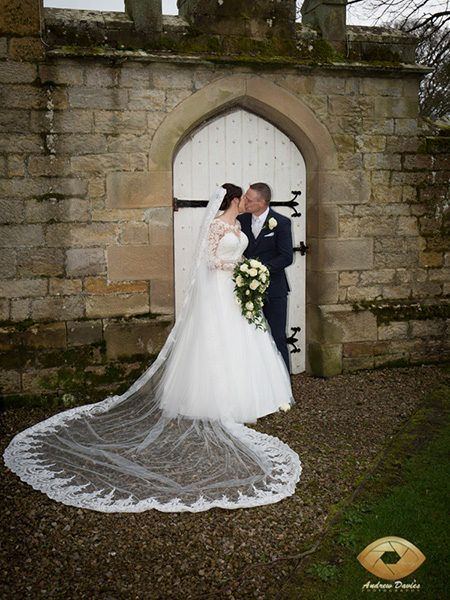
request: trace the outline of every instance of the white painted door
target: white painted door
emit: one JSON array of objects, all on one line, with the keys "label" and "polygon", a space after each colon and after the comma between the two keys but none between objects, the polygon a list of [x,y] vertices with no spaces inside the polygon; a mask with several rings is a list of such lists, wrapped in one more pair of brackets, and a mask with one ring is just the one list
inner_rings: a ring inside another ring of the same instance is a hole
[{"label": "white painted door", "polygon": [[[305,207],[306,180],[304,159],[298,149],[286,135],[264,119],[239,108],[210,121],[188,138],[175,157],[174,168],[174,192],[175,286],[176,312],[181,305],[188,280],[199,228],[206,203],[220,185],[227,182],[238,184],[246,191],[251,183],[261,181],[267,183],[273,191],[271,208],[291,218],[294,248],[305,242]],[[305,257],[298,251],[294,251],[294,262],[287,271],[290,287],[287,336],[290,341],[291,373],[303,372],[305,367]]]}]

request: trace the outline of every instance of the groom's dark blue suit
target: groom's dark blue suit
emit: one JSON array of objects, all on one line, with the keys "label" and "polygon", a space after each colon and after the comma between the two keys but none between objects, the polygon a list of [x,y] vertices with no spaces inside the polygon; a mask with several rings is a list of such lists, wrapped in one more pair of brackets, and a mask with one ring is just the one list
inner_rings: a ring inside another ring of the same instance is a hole
[{"label": "groom's dark blue suit", "polygon": [[[271,281],[268,290],[268,298],[263,308],[264,314],[277,347],[283,357],[289,371],[289,356],[286,339],[287,303],[287,298],[289,287],[285,272],[285,268],[293,262],[293,248],[291,228],[291,220],[270,209],[264,226],[256,239],[252,232],[252,213],[245,213],[238,216],[243,231],[249,239],[249,243],[244,255],[248,258],[257,258],[270,269]],[[268,228],[269,219],[276,219],[277,225],[272,229]]]}]

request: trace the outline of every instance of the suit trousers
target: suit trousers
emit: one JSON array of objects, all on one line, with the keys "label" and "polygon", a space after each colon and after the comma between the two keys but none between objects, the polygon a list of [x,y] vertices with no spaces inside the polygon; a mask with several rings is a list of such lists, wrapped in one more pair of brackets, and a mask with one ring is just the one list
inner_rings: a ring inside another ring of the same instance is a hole
[{"label": "suit trousers", "polygon": [[281,354],[289,372],[290,372],[289,352],[288,351],[286,335],[287,311],[287,297],[282,297],[268,298],[264,304],[263,311],[265,317],[269,325],[271,334],[279,351]]}]

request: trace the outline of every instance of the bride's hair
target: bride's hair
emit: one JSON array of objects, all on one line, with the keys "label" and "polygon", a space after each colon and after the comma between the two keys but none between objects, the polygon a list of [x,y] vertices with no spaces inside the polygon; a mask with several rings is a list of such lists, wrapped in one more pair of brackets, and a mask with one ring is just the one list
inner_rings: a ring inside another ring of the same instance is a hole
[{"label": "bride's hair", "polygon": [[224,211],[228,209],[231,203],[234,198],[241,198],[243,192],[242,188],[233,184],[229,183],[225,183],[220,187],[225,188],[226,192],[219,210]]}]

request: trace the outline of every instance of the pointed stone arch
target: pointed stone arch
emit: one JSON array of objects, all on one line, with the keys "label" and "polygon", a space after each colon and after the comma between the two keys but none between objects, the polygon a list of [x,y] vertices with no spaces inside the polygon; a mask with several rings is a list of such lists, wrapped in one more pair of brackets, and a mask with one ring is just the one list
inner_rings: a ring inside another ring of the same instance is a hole
[{"label": "pointed stone arch", "polygon": [[[182,102],[168,114],[155,133],[149,152],[149,171],[144,173],[112,173],[107,178],[108,204],[114,208],[142,208],[167,209],[162,232],[153,238],[148,247],[138,249],[114,247],[108,253],[108,276],[110,280],[120,279],[129,271],[136,278],[151,279],[151,311],[172,313],[174,304],[173,289],[173,231],[169,222],[173,203],[172,180],[173,159],[178,148],[189,134],[206,121],[235,106],[244,108],[268,120],[287,135],[297,145],[306,162],[307,208],[307,238],[311,251],[307,264],[307,371],[325,375],[322,363],[330,361],[326,354],[332,348],[323,346],[319,304],[327,304],[330,285],[337,287],[336,273],[329,273],[320,255],[326,254],[322,242],[325,237],[337,238],[336,219],[330,224],[330,214],[321,210],[321,204],[330,202],[331,194],[335,192],[334,179],[337,172],[337,152],[329,131],[306,104],[286,89],[260,76],[249,74],[239,74],[222,78],[204,87]],[[115,266],[120,264],[120,276],[115,275]]]}]

